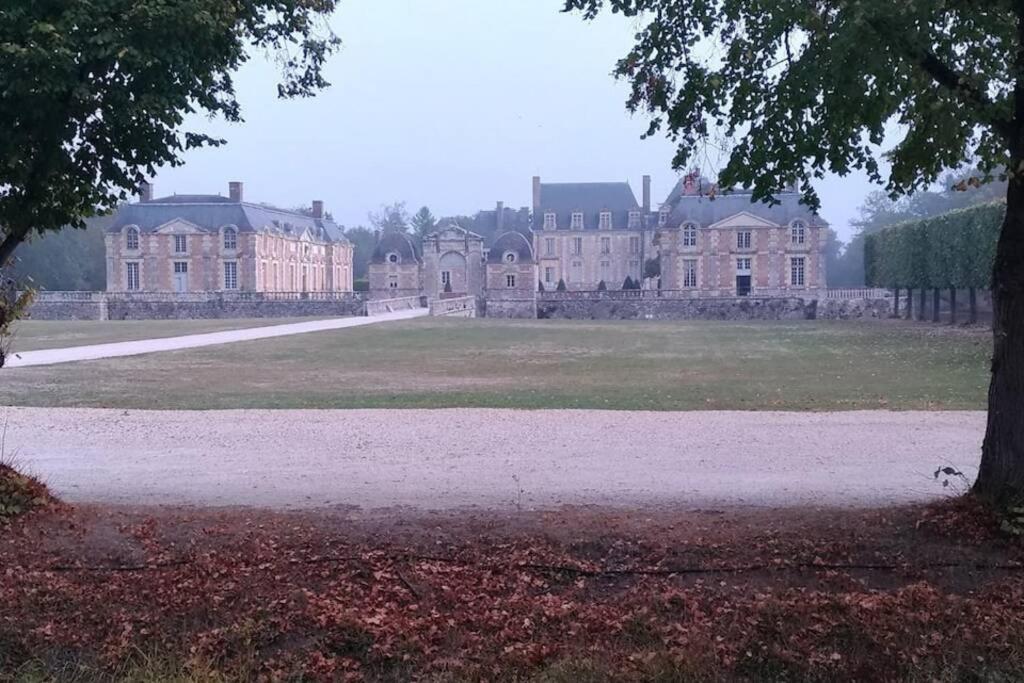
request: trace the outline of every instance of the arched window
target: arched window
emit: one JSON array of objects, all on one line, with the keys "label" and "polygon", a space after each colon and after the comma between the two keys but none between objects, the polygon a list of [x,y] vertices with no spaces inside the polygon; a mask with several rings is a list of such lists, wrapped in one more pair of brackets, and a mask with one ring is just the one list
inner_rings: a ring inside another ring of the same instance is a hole
[{"label": "arched window", "polygon": [[139,236],[139,230],[134,227],[130,227],[126,230],[125,239],[125,245],[127,250],[138,250],[140,245]]},{"label": "arched window", "polygon": [[695,247],[697,244],[697,225],[692,222],[687,222],[682,227],[682,246],[687,247]]},{"label": "arched window", "polygon": [[233,250],[237,249],[237,233],[236,229],[232,227],[224,228],[223,237],[223,246],[225,250]]},{"label": "arched window", "polygon": [[806,239],[806,224],[800,220],[795,220],[791,225],[791,243],[794,244],[801,245],[805,243]]}]

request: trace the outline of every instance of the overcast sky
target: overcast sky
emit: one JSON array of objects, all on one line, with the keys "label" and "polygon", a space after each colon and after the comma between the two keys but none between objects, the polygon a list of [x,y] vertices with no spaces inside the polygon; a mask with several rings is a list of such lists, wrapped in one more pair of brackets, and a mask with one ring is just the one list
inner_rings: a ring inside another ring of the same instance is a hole
[{"label": "overcast sky", "polygon": [[[642,115],[631,117],[624,107],[628,87],[610,76],[617,60],[629,50],[635,27],[628,19],[610,14],[588,24],[577,15],[560,14],[560,0],[343,0],[331,23],[345,45],[332,57],[326,73],[333,86],[310,100],[278,101],[274,92],[278,74],[272,61],[258,57],[238,75],[237,86],[246,122],[232,125],[198,119],[191,126],[226,137],[227,146],[190,152],[183,167],[163,170],[156,178],[156,193],[226,193],[229,180],[244,181],[246,199],[290,207],[322,199],[338,221],[348,226],[366,224],[367,213],[386,203],[405,200],[410,211],[427,204],[436,216],[473,213],[501,201],[515,208],[531,202],[531,177],[536,174],[549,181],[630,181],[639,201],[642,174],[652,175],[655,205],[666,196],[677,177],[670,167],[675,147],[664,138],[640,140],[647,122]],[[872,187],[863,176],[821,182],[822,214],[845,239],[858,205]],[[712,158],[703,172],[713,175],[720,160]]]}]

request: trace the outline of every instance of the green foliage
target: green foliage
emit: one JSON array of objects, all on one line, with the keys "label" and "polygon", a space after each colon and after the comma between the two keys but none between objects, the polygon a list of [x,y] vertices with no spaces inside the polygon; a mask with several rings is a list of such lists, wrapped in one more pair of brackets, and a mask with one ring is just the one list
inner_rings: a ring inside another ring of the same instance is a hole
[{"label": "green foliage", "polygon": [[411,225],[413,232],[421,238],[421,239],[435,230],[437,222],[435,218],[427,206],[420,208],[418,212],[411,218]]},{"label": "green foliage", "polygon": [[353,291],[358,292],[368,292],[370,288],[368,279],[362,278],[353,281]]},{"label": "green foliage", "polygon": [[635,288],[634,283],[631,277],[627,275],[622,285],[622,290],[631,290]]},{"label": "green foliage", "polygon": [[90,0],[86,2],[40,2],[36,0],[9,0],[0,6],[0,173],[0,214],[3,218],[0,264],[5,264],[17,246],[32,233],[84,225],[84,218],[110,212],[160,166],[179,166],[186,149],[221,144],[225,141],[181,129],[185,116],[195,112],[240,122],[242,118],[232,76],[255,52],[276,52],[283,73],[277,94],[282,97],[309,96],[327,85],[322,71],[326,58],[340,44],[323,19],[335,8],[336,0],[248,0],[242,3],[219,0]]},{"label": "green foliage", "polygon": [[20,473],[7,463],[0,461],[0,525],[32,510],[47,505],[52,499],[46,488],[35,478]]},{"label": "green foliage", "polygon": [[4,365],[10,349],[12,334],[12,325],[19,319],[25,316],[34,298],[34,290],[30,289],[19,290],[16,281],[6,276],[0,271],[0,368]]},{"label": "green foliage", "polygon": [[604,280],[600,280],[597,286],[597,291],[607,291],[607,286]]},{"label": "green foliage", "polygon": [[543,281],[538,280],[538,292],[542,292],[546,291],[544,286]]},{"label": "green foliage", "polygon": [[921,220],[906,222],[866,236],[864,244],[865,271],[867,282],[870,286],[924,288],[971,287],[986,288],[990,285],[997,243],[1005,213],[1005,203],[994,202]]},{"label": "green foliage", "polygon": [[376,238],[373,230],[362,226],[344,230],[345,237],[353,244],[353,274],[355,279],[366,279],[368,275],[368,268],[376,243]]},{"label": "green foliage", "polygon": [[558,282],[556,287],[556,291],[563,292],[567,291],[567,287],[564,279],[560,278]]},{"label": "green foliage", "polygon": [[41,290],[60,291],[82,290],[89,291],[100,291],[106,288],[105,246],[104,242],[105,230],[112,220],[108,217],[94,217],[86,220],[86,226],[83,230],[70,228],[55,232],[48,232],[31,239],[20,247],[9,269],[12,278],[23,286],[30,286]]},{"label": "green foliage", "polygon": [[660,263],[660,258],[652,258],[646,260],[644,270],[644,278],[655,278],[660,277],[661,272]]}]

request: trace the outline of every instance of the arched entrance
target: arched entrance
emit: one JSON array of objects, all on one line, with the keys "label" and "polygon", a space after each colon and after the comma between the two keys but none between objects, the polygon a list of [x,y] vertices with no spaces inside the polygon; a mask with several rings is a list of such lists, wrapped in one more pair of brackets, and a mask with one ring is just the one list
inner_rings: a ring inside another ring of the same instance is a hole
[{"label": "arched entrance", "polygon": [[467,263],[465,255],[454,251],[450,251],[443,254],[439,261],[439,275],[440,279],[439,290],[442,294],[463,295],[467,292]]}]

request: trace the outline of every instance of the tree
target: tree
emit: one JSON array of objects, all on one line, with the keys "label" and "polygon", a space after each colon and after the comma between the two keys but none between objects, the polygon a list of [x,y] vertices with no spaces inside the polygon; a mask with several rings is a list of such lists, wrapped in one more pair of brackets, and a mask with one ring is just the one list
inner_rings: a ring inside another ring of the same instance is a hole
[{"label": "tree", "polygon": [[424,237],[434,231],[436,224],[436,220],[427,206],[422,206],[419,210],[411,219],[412,231],[422,239]]},{"label": "tree", "polygon": [[660,277],[660,258],[650,258],[645,261],[644,272],[644,278],[655,278]]},{"label": "tree", "polygon": [[106,289],[105,244],[105,231],[111,222],[111,217],[93,217],[86,220],[86,227],[80,230],[68,229],[33,236],[16,251],[9,267],[9,274],[17,282],[36,288],[55,291],[84,290],[96,291]]},{"label": "tree", "polygon": [[181,129],[185,115],[195,112],[241,122],[242,113],[234,91],[233,73],[249,59],[252,49],[278,52],[283,71],[277,94],[284,98],[308,96],[327,85],[322,72],[323,63],[340,42],[328,29],[325,18],[333,10],[337,0],[250,0],[241,3],[218,0],[91,0],[87,2],[39,2],[35,0],[9,0],[0,7],[0,179],[0,268],[8,263],[17,246],[33,233],[84,226],[84,218],[110,212],[161,165],[180,166],[183,153],[190,148],[221,145],[226,141]]},{"label": "tree", "polygon": [[[651,116],[648,136],[664,129],[679,145],[673,164],[681,169],[706,152],[706,145],[728,146],[728,159],[718,178],[721,186],[749,185],[756,199],[770,201],[783,186],[796,181],[808,206],[820,206],[811,181],[829,172],[844,175],[858,168],[896,197],[929,187],[947,170],[971,161],[982,171],[978,183],[1005,175],[1007,212],[999,236],[992,282],[994,306],[994,343],[987,427],[975,493],[1000,506],[1024,500],[1024,241],[1024,3],[1001,1],[978,3],[935,0],[765,3],[757,0],[566,0],[565,7],[593,19],[606,5],[640,23],[634,48],[619,62],[615,73],[632,84],[627,106],[631,111],[646,110]],[[891,123],[898,123],[901,138],[885,156],[891,167],[883,179],[878,149]]]},{"label": "tree", "polygon": [[628,275],[627,275],[622,285],[622,290],[630,290],[634,289],[634,284],[632,278]]},{"label": "tree", "polygon": [[543,281],[538,280],[538,292],[541,293],[545,292],[545,288],[543,282]]},{"label": "tree", "polygon": [[597,286],[597,291],[607,291],[607,286],[604,280],[600,280]]},{"label": "tree", "polygon": [[384,233],[393,232],[407,233],[409,228],[409,217],[405,207],[405,202],[395,202],[388,205],[382,205],[379,211],[375,212],[370,212],[368,216],[370,222],[374,229],[379,230]]},{"label": "tree", "polygon": [[556,289],[557,292],[563,292],[567,291],[567,287],[564,279],[560,278],[557,284]]},{"label": "tree", "polygon": [[368,278],[368,268],[376,243],[376,238],[373,230],[361,226],[344,230],[344,235],[353,244],[353,278],[358,279]]}]

